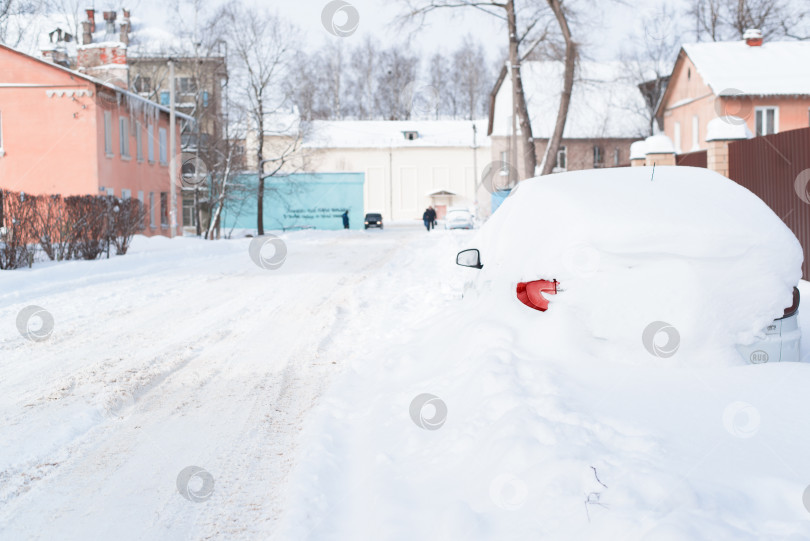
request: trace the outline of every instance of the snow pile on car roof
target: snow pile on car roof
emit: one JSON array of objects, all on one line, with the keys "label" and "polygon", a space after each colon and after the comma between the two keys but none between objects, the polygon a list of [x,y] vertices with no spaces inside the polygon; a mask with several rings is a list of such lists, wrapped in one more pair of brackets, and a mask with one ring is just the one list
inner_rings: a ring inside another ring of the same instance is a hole
[{"label": "snow pile on car roof", "polygon": [[[802,249],[794,235],[760,199],[731,180],[704,169],[684,167],[655,167],[572,172],[523,181],[481,230],[473,246],[482,250],[481,283],[488,283],[503,315],[531,326],[534,339],[564,347],[569,342],[551,339],[554,335],[599,346],[599,355],[626,359],[650,357],[642,339],[644,328],[661,321],[676,329],[679,358],[700,362],[712,359],[741,363],[733,345],[752,342],[760,331],[790,305],[792,288],[801,278]],[[545,314],[520,305],[513,291],[517,282],[539,279],[558,279],[564,291],[551,298],[550,308]]]}]

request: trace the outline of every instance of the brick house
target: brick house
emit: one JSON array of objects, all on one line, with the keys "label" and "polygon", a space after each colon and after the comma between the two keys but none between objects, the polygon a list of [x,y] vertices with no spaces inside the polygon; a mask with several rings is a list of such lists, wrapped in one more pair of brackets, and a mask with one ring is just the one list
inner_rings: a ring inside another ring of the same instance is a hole
[{"label": "brick house", "polygon": [[[228,76],[223,42],[219,42],[214,48],[203,50],[202,42],[192,46],[189,40],[180,39],[172,31],[145,24],[132,16],[129,9],[103,11],[87,8],[73,35],[61,28],[77,18],[77,14],[32,15],[24,21],[30,28],[31,38],[21,45],[21,49],[33,55],[41,54],[44,59],[126,89],[165,107],[169,107],[169,59],[174,61],[176,110],[194,118],[195,123],[184,123],[178,144],[184,151],[197,153],[204,162],[221,152],[224,145],[225,90]],[[183,224],[190,226],[196,225],[194,188],[183,187]]]},{"label": "brick house", "polygon": [[[171,194],[170,166],[173,160],[169,150],[169,110],[124,89],[49,61],[34,57],[0,44],[0,148],[0,187],[34,194],[89,195],[104,193],[124,198],[137,197],[145,204],[147,213],[144,235],[169,234],[172,213],[170,208]],[[194,121],[188,115],[177,114],[176,138],[180,141],[180,124]],[[176,215],[179,223],[182,197],[176,187]],[[105,57],[115,69],[115,54]],[[108,53],[98,50],[99,58]],[[173,232],[180,234],[180,226]]]},{"label": "brick house", "polygon": [[662,120],[664,133],[671,139],[678,154],[708,149],[707,134],[710,121],[723,117],[736,117],[733,122],[744,123],[753,135],[766,135],[810,126],[810,73],[807,68],[810,63],[810,42],[764,42],[759,31],[747,31],[745,40],[729,42],[713,42],[682,45],[673,68],[667,88],[657,108],[656,117]]},{"label": "brick house", "polygon": [[[554,172],[629,165],[630,143],[649,133],[649,121],[645,117],[645,104],[639,89],[625,78],[620,64],[614,63],[581,62],[578,67],[561,146],[555,161]],[[538,168],[556,123],[563,76],[563,63],[550,61],[529,61],[521,64],[521,75],[533,132]],[[515,153],[512,144],[512,84],[507,70],[504,66],[490,95],[488,134],[491,138],[492,160],[513,163]],[[516,160],[519,178],[532,177],[533,173],[522,171],[522,160]]]}]

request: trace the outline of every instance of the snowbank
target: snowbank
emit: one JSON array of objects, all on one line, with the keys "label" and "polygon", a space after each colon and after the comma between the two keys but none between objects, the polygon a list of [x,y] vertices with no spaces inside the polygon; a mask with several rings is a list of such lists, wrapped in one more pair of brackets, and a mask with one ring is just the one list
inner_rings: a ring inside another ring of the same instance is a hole
[{"label": "snowbank", "polygon": [[645,141],[634,141],[630,147],[630,160],[639,159],[646,159],[646,153]]},{"label": "snowbank", "polygon": [[[288,505],[277,538],[311,540],[382,539],[492,540],[507,539],[696,541],[780,539],[799,541],[810,537],[810,522],[801,498],[810,479],[805,453],[795,436],[810,428],[806,413],[810,407],[810,363],[788,363],[753,366],[707,366],[705,353],[720,341],[713,334],[741,321],[741,304],[723,306],[723,320],[699,312],[731,297],[767,297],[754,289],[788,288],[771,282],[795,283],[799,256],[793,239],[750,193],[699,171],[681,169],[674,177],[659,167],[649,186],[622,171],[610,172],[602,187],[571,174],[523,183],[485,227],[479,246],[498,250],[496,232],[502,232],[500,252],[517,271],[508,278],[533,277],[538,269],[558,272],[566,291],[555,297],[548,313],[532,312],[509,296],[465,296],[418,324],[392,319],[389,325],[403,331],[354,353],[348,373],[333,387],[305,431],[305,444],[287,488]],[[672,359],[658,359],[642,349],[640,328],[633,328],[633,340],[623,344],[632,357],[641,349],[647,362],[630,363],[604,356],[612,341],[581,333],[573,340],[557,322],[579,305],[577,329],[608,318],[602,309],[586,306],[580,290],[590,281],[623,276],[596,300],[617,300],[615,319],[624,318],[623,301],[646,309],[645,295],[658,295],[663,319],[691,304],[690,317],[702,318],[708,330],[700,336],[683,331],[683,346]],[[458,248],[474,244],[465,234],[437,263],[421,294],[437,296],[472,275],[507,276],[506,268],[485,252],[484,271],[445,267]],[[594,246],[560,260],[561,237],[593,239]],[[663,295],[647,287],[647,280],[674,279]],[[658,215],[661,225],[638,228],[638,219]],[[525,205],[533,212],[520,217],[508,211]],[[505,234],[512,220],[522,227],[516,234]],[[521,197],[530,194],[543,196],[531,206]],[[683,191],[707,193],[691,202]],[[564,196],[566,182],[578,194]],[[542,229],[553,216],[563,221]],[[719,196],[728,204],[711,209]],[[716,291],[724,279],[732,285]],[[404,315],[409,304],[397,304]],[[380,299],[378,309],[392,302]]]},{"label": "snowbank", "polygon": [[707,126],[706,141],[748,139],[753,137],[753,134],[747,126],[744,119],[734,116],[723,116],[711,120]]},{"label": "snowbank", "polygon": [[657,134],[646,138],[644,142],[644,150],[646,154],[673,154],[676,152],[672,140],[667,136],[663,134]]}]

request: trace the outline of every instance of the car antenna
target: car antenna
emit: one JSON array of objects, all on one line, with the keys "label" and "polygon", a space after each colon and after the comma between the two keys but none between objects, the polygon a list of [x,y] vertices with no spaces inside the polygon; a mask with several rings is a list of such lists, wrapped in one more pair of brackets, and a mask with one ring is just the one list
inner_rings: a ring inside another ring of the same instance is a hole
[{"label": "car antenna", "polygon": [[653,181],[654,177],[655,162],[653,165],[651,178],[651,182]]}]

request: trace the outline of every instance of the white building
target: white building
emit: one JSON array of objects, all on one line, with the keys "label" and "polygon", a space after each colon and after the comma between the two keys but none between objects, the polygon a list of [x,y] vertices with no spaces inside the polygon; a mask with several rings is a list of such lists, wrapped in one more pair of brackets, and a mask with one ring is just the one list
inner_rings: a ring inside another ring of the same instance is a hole
[{"label": "white building", "polygon": [[486,134],[486,120],[472,121],[313,121],[307,132],[303,144],[307,152],[306,170],[314,172],[363,172],[365,176],[364,198],[365,212],[380,212],[386,220],[420,219],[425,208],[433,204],[440,218],[450,206],[475,207],[476,193],[482,172],[491,160],[490,141]]}]

